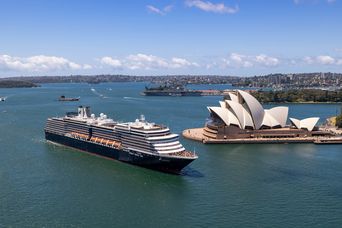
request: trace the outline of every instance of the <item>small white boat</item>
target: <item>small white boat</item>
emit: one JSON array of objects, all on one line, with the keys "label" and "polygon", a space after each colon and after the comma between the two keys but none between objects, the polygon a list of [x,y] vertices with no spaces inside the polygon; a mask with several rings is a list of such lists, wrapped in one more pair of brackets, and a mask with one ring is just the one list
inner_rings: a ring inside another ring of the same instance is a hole
[{"label": "small white boat", "polygon": [[0,101],[5,101],[6,99],[6,97],[0,97]]}]

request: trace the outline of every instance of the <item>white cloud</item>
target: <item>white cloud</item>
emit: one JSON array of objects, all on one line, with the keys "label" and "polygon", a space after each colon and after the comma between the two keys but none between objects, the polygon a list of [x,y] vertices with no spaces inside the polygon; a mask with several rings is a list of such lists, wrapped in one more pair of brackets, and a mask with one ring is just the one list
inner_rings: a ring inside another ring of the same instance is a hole
[{"label": "white cloud", "polygon": [[229,6],[227,6],[223,3],[213,3],[209,1],[197,0],[186,0],[185,4],[189,7],[195,7],[201,10],[208,12],[218,13],[225,14],[233,14],[238,12],[239,11],[239,7],[237,5],[233,7]]},{"label": "white cloud", "polygon": [[137,54],[135,55],[129,55],[126,59],[126,65],[129,69],[133,70],[138,69],[143,69],[147,70],[154,69],[163,68],[167,68],[168,66],[168,64],[166,60],[160,57],[155,56],[151,55],[141,54]]},{"label": "white cloud", "polygon": [[81,65],[68,60],[68,59],[62,57],[50,56],[40,55],[23,58],[24,57],[14,57],[7,55],[0,55],[0,69],[18,71],[41,72],[53,71],[62,70],[74,70],[89,69],[93,68],[88,64],[84,65]]},{"label": "white cloud", "polygon": [[117,57],[105,56],[99,59],[96,64],[92,65],[86,64],[81,64],[74,62],[62,57],[41,55],[26,57],[17,57],[6,55],[0,55],[0,72],[12,71],[15,72],[25,72],[29,73],[36,72],[49,72],[47,73],[89,70],[95,70],[104,69],[103,67],[126,71],[132,70],[141,72],[146,71],[181,70],[187,70],[190,72],[197,69],[206,70],[213,70],[229,68],[231,69],[264,68],[266,69],[286,66],[291,67],[295,67],[312,66],[317,67],[326,66],[333,67],[342,66],[342,60],[341,56],[320,55],[314,56],[307,56],[303,58],[280,58],[263,54],[253,55],[249,55],[237,53],[232,53],[223,58],[219,56],[207,58],[209,57],[196,58],[202,64],[198,64],[194,59],[189,59],[175,56],[168,58],[140,53],[124,56],[119,58]]},{"label": "white cloud", "polygon": [[255,57],[256,62],[261,64],[265,66],[277,66],[279,63],[279,59],[278,59],[274,57],[270,57],[266,55],[262,54]]},{"label": "white cloud", "polygon": [[253,59],[248,56],[242,55],[243,54],[232,53],[230,56],[230,61],[229,59],[227,63],[231,63],[231,65],[238,67],[242,67],[246,68],[254,66],[252,65],[254,64],[250,61]]},{"label": "white cloud", "polygon": [[106,56],[106,57],[101,58],[100,62],[104,64],[108,65],[114,68],[121,68],[122,66],[122,64],[120,60],[111,58],[111,57]]},{"label": "white cloud", "polygon": [[193,66],[199,67],[199,64],[195,62],[191,62],[183,58],[177,58],[175,57],[171,59],[170,67],[173,68],[179,68]]},{"label": "white cloud", "polygon": [[233,54],[230,54],[229,58],[224,58],[223,60],[224,66],[229,67],[243,68],[247,68],[255,66],[274,67],[278,65],[279,65],[280,61],[278,58],[272,57],[262,54],[256,56],[246,55],[235,53],[231,53]]},{"label": "white cloud", "polygon": [[323,56],[317,56],[316,60],[317,60],[318,63],[325,65],[330,65],[335,63],[335,59],[334,58],[330,56],[325,55]]},{"label": "white cloud", "polygon": [[164,12],[161,10],[151,5],[147,5],[146,7],[149,12],[158,14],[163,15],[164,15]]},{"label": "white cloud", "polygon": [[92,66],[88,64],[84,64],[83,67],[83,69],[87,70],[92,69],[94,68]]},{"label": "white cloud", "polygon": [[241,64],[239,63],[243,63],[245,56],[240,54],[234,53],[233,52],[230,56],[230,59],[235,62]]},{"label": "white cloud", "polygon": [[328,55],[318,55],[320,56],[312,57],[308,56],[303,58],[304,63],[311,65],[313,64],[328,65],[333,65],[335,64],[339,65],[339,60],[335,60],[335,58]]},{"label": "white cloud", "polygon": [[161,9],[155,6],[151,5],[147,5],[146,7],[149,12],[161,15],[164,15],[169,12],[172,11],[173,7],[173,5],[168,5]]},{"label": "white cloud", "polygon": [[110,58],[112,57],[105,57],[101,58],[101,63],[115,68],[124,68],[132,70],[145,70],[166,69],[182,68],[191,67],[199,67],[199,64],[195,63],[196,62],[191,62],[183,58],[174,57],[169,60],[158,56],[142,54],[139,54],[129,55],[121,60]]}]

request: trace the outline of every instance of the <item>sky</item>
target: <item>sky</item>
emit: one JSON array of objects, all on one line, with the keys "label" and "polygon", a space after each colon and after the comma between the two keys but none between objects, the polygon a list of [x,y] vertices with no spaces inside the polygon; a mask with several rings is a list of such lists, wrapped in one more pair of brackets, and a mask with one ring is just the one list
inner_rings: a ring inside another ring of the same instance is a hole
[{"label": "sky", "polygon": [[323,72],[342,72],[342,0],[162,0],[27,0],[0,0],[0,77],[36,75],[115,74],[142,75],[173,75],[177,74],[253,76],[274,73]]}]

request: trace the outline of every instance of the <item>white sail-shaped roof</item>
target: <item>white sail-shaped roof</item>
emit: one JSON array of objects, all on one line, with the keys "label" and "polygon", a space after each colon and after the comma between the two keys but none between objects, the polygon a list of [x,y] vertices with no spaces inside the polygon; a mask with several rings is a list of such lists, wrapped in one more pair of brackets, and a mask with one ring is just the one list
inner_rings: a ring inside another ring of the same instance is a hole
[{"label": "white sail-shaped roof", "polygon": [[208,107],[208,109],[212,112],[213,112],[218,116],[219,116],[222,121],[227,125],[230,125],[229,118],[229,114],[227,109],[226,108],[218,107]]},{"label": "white sail-shaped roof", "polygon": [[210,112],[214,112],[224,123],[228,126],[232,124],[236,125],[241,128],[241,126],[236,116],[230,111],[226,108],[218,107],[206,107],[208,108]]},{"label": "white sail-shaped roof", "polygon": [[231,108],[233,113],[237,118],[243,130],[244,128],[245,130],[246,126],[254,128],[254,126],[252,118],[248,111],[240,104],[230,100],[226,100],[226,104],[227,103],[229,108]]},{"label": "white sail-shaped roof", "polygon": [[262,106],[253,96],[248,93],[241,90],[238,90],[238,92],[246,103],[253,120],[255,128],[255,129],[259,129],[262,125],[263,120],[264,116],[264,110]]},{"label": "white sail-shaped roof", "polygon": [[223,101],[219,101],[221,108],[226,108],[226,103]]},{"label": "white sail-shaped roof", "polygon": [[308,118],[301,120],[301,128],[305,128],[309,131],[312,131],[315,126],[317,123],[319,119],[318,117],[310,117],[312,118]]},{"label": "white sail-shaped roof", "polygon": [[319,119],[318,117],[310,117],[312,118],[308,118],[301,120],[296,119],[294,118],[290,118],[290,120],[295,127],[299,129],[306,129],[311,132],[317,123]]},{"label": "white sail-shaped roof", "polygon": [[266,126],[271,128],[273,127],[280,126],[280,123],[271,115],[267,112],[265,112],[264,117],[262,124],[262,126]]},{"label": "white sail-shaped roof", "polygon": [[252,127],[254,130],[254,126],[252,118],[250,114],[247,110],[243,109],[244,119],[244,128],[248,127]]},{"label": "white sail-shaped roof", "polygon": [[235,102],[239,103],[238,98],[238,96],[233,93],[230,92],[228,93],[230,98],[233,102]]},{"label": "white sail-shaped roof", "polygon": [[291,122],[296,128],[300,129],[300,120],[299,120],[295,118],[289,118]]},{"label": "white sail-shaped roof", "polygon": [[278,121],[281,127],[285,127],[286,125],[287,120],[288,116],[288,107],[282,106],[278,106],[280,107],[275,107],[268,110],[265,110],[265,112],[269,114]]},{"label": "white sail-shaped roof", "polygon": [[235,115],[234,113],[229,110],[228,109],[229,117],[230,124],[235,124],[233,125],[239,126],[240,129],[241,127],[240,123],[238,119]]},{"label": "white sail-shaped roof", "polygon": [[241,104],[234,102],[230,100],[226,100],[226,102],[228,105],[228,107],[232,110],[230,110],[237,118],[240,124],[240,127],[241,125],[243,129],[244,127],[244,119],[243,108]]}]

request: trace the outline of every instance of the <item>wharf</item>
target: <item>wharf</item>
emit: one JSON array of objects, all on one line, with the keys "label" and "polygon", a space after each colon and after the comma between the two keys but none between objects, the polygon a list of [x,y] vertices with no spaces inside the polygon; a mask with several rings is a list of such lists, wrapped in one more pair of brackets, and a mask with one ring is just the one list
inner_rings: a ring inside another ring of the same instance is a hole
[{"label": "wharf", "polygon": [[203,136],[203,128],[196,128],[194,129],[188,129],[184,130],[182,134],[184,138],[185,138],[201,142],[205,144],[276,144],[299,143],[305,143],[326,144],[342,144],[342,137],[308,137],[286,138],[252,138],[230,139],[214,139]]},{"label": "wharf", "polygon": [[187,129],[182,132],[183,137],[189,139],[202,142],[205,138],[203,134],[203,128],[196,128],[194,129]]},{"label": "wharf", "polygon": [[324,126],[326,127],[322,127],[321,130],[322,130],[333,133],[333,134],[338,135],[342,135],[342,129],[340,128],[328,126]]},{"label": "wharf", "polygon": [[201,96],[221,96],[228,95],[230,91],[228,90],[196,90],[196,91],[201,93]]}]

